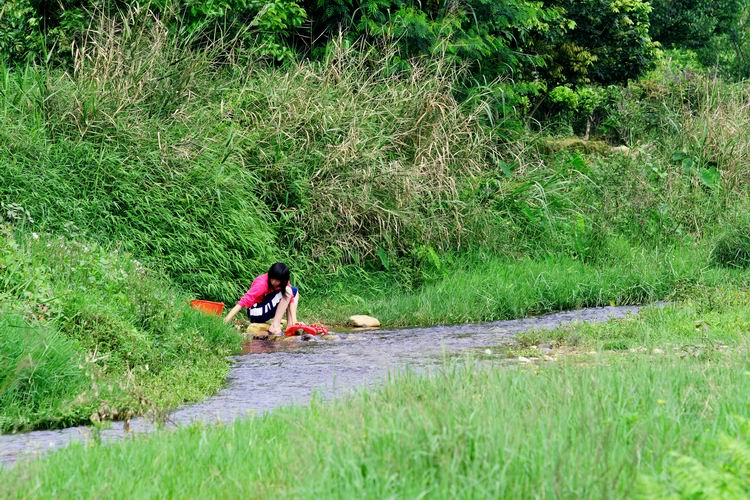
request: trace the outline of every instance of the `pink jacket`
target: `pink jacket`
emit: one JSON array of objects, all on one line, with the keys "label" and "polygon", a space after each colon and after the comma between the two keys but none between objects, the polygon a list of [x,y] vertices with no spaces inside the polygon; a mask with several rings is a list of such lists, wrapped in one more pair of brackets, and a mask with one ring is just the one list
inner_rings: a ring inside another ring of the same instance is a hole
[{"label": "pink jacket", "polygon": [[[276,289],[272,289],[269,287],[268,274],[266,273],[257,277],[252,283],[250,288],[237,303],[243,307],[250,307],[257,303],[262,302],[269,295],[275,294],[279,292],[280,288]],[[292,295],[291,302],[293,302],[296,298]]]}]

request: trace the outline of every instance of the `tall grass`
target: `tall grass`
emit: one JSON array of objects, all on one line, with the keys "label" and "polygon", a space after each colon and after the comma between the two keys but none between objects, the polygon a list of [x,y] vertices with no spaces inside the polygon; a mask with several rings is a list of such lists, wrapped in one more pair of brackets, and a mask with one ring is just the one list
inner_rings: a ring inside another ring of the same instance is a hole
[{"label": "tall grass", "polygon": [[746,198],[744,166],[748,150],[745,88],[702,78],[634,87],[623,102],[619,124],[639,156],[606,155],[591,158],[568,152],[543,153],[532,135],[512,134],[492,124],[483,93],[461,102],[456,97],[462,72],[442,59],[405,63],[393,48],[333,43],[324,60],[291,62],[278,68],[261,61],[234,39],[218,36],[196,39],[166,27],[146,10],[136,8],[114,17],[98,16],[74,48],[72,68],[0,68],[0,202],[25,207],[41,229],[103,241],[117,241],[139,258],[161,269],[190,292],[232,302],[252,278],[277,259],[289,260],[306,291],[325,291],[345,265],[389,273],[409,289],[430,280],[421,270],[436,260],[480,250],[516,256],[559,252],[586,260],[613,234],[660,244],[712,233],[722,208]]},{"label": "tall grass", "polygon": [[181,38],[144,11],[135,10],[118,19],[100,18],[75,48],[75,67],[69,72],[31,68],[20,71],[1,69],[3,148],[0,152],[0,198],[27,208],[44,229],[59,231],[69,228],[100,240],[116,239],[140,257],[159,265],[186,287],[207,296],[233,300],[244,285],[272,259],[294,256],[300,269],[373,259],[378,251],[393,255],[409,250],[417,240],[440,250],[456,248],[463,234],[459,179],[481,169],[490,141],[475,113],[451,97],[458,72],[441,61],[415,66],[407,73],[394,71],[395,54],[336,47],[327,63],[299,63],[281,70],[233,53],[230,40],[220,39],[197,48],[194,40]]},{"label": "tall grass", "polygon": [[23,71],[0,69],[1,94],[0,199],[26,207],[38,222],[38,228],[75,237],[84,236],[103,242],[119,242],[143,260],[167,271],[175,281],[207,296],[233,297],[253,273],[273,259],[275,235],[272,218],[253,192],[260,182],[253,170],[244,168],[234,155],[234,129],[222,110],[226,81],[220,78],[210,45],[202,50],[188,50],[189,44],[141,11],[131,11],[127,18],[114,21],[103,18],[94,25],[76,51],[74,72],[28,68]]},{"label": "tall grass", "polygon": [[[342,287],[333,297],[313,296],[312,303],[313,311],[335,321],[344,321],[353,309],[374,315],[390,326],[445,324],[509,319],[580,307],[647,303],[683,294],[699,285],[729,278],[729,272],[709,270],[706,263],[708,250],[698,247],[682,247],[649,251],[620,242],[609,241],[607,248],[608,258],[588,263],[559,253],[535,258],[512,259],[495,257],[473,258],[453,264],[445,277],[429,283],[412,293],[395,293],[387,288],[381,292],[368,290],[368,285],[359,286],[355,283]],[[380,284],[376,283],[371,287],[377,291]]]},{"label": "tall grass", "polygon": [[492,135],[479,121],[480,106],[459,103],[453,96],[459,72],[441,59],[411,66],[408,72],[398,71],[398,54],[390,47],[378,52],[373,46],[344,49],[337,45],[324,63],[301,63],[282,71],[265,68],[252,72],[229,104],[236,120],[252,131],[253,140],[243,144],[242,159],[259,171],[264,186],[258,193],[274,211],[287,215],[280,220],[281,242],[303,255],[329,262],[347,263],[406,255],[419,244],[444,252],[459,248],[474,214],[463,202],[460,191],[464,182],[483,171],[492,152]]},{"label": "tall grass", "polygon": [[714,76],[666,67],[660,69],[648,78],[629,87],[621,104],[619,124],[625,139],[639,151],[634,163],[639,165],[663,186],[660,193],[661,213],[682,230],[697,235],[711,234],[717,223],[723,224],[723,214],[734,206],[747,204],[747,184],[750,154],[750,95],[747,82],[729,83]]}]

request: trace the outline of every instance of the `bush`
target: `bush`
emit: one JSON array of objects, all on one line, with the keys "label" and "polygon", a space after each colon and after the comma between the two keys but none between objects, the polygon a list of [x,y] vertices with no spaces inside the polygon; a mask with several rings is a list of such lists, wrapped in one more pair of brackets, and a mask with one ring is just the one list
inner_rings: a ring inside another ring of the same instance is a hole
[{"label": "bush", "polygon": [[44,39],[39,30],[41,20],[30,0],[9,0],[0,4],[0,63],[4,60],[17,61],[34,60],[43,52],[44,44]]},{"label": "bush", "polygon": [[20,316],[0,310],[0,432],[18,428],[33,427],[43,421],[55,425],[65,425],[88,417],[92,411],[81,404],[73,405],[73,400],[90,389],[88,374],[83,369],[84,359],[79,345],[50,328],[42,325],[31,325]]},{"label": "bush", "polygon": [[228,366],[224,357],[239,349],[239,337],[219,320],[189,309],[187,298],[129,256],[94,244],[77,242],[45,234],[22,235],[5,228],[0,235],[0,296],[6,305],[0,313],[0,432],[38,427],[58,427],[105,418],[173,407],[185,401],[200,398],[222,386]]}]

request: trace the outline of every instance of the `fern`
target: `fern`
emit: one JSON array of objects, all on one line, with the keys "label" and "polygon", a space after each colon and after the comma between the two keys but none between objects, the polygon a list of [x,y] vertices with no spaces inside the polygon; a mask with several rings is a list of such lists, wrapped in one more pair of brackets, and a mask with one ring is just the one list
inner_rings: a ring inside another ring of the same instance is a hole
[{"label": "fern", "polygon": [[737,436],[722,435],[717,439],[717,455],[710,461],[704,463],[694,457],[673,453],[672,463],[664,477],[646,477],[641,479],[639,495],[644,498],[738,499],[750,497],[750,420],[737,417],[739,430]]}]

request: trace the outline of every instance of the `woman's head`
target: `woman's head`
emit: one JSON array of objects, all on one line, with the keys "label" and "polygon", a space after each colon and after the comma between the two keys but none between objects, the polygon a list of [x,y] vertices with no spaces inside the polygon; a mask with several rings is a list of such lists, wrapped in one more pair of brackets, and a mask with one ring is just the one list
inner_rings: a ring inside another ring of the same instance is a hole
[{"label": "woman's head", "polygon": [[284,263],[278,262],[271,266],[268,272],[268,277],[269,287],[272,289],[281,289],[282,294],[286,295],[286,289],[289,283],[290,277],[290,270]]}]

